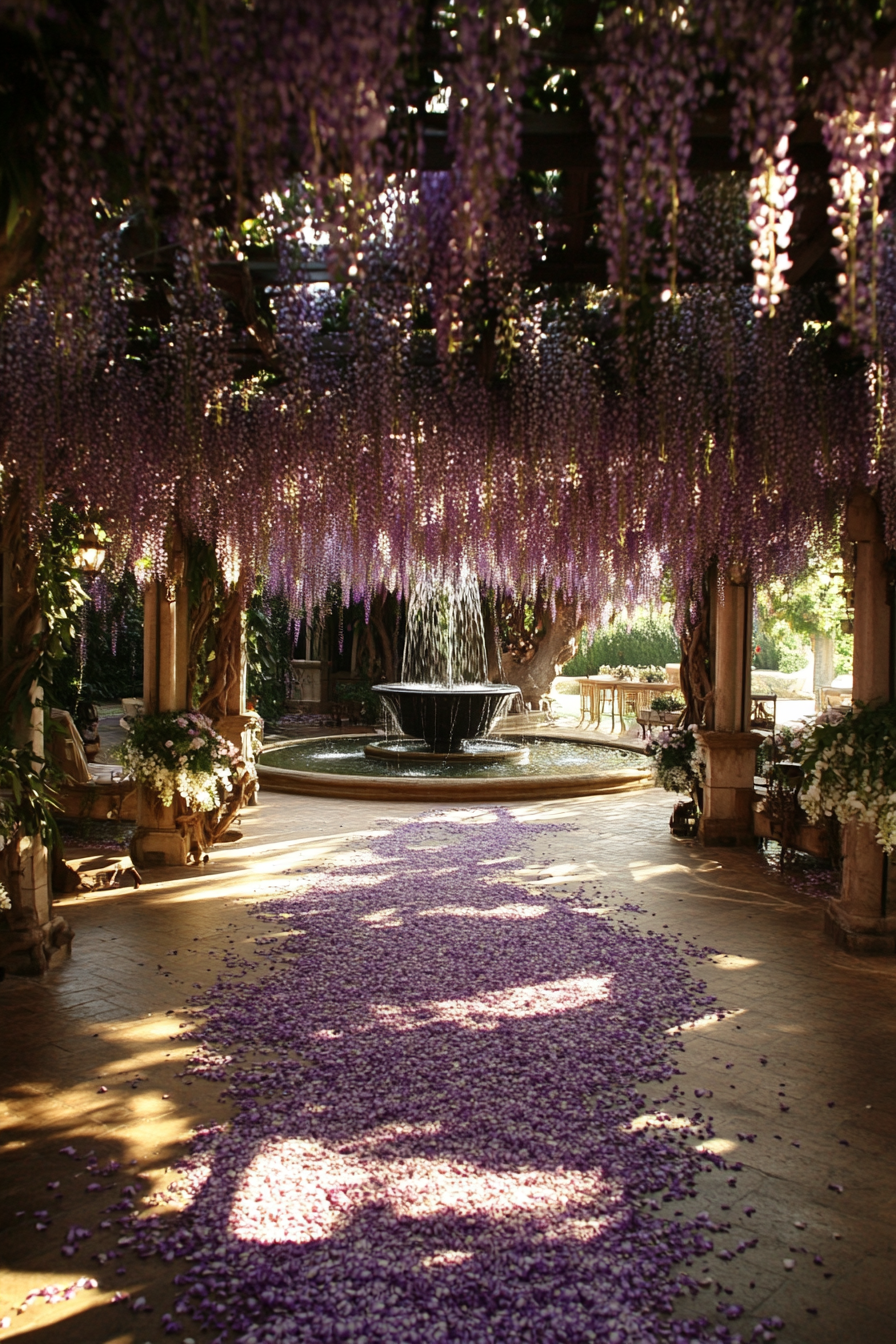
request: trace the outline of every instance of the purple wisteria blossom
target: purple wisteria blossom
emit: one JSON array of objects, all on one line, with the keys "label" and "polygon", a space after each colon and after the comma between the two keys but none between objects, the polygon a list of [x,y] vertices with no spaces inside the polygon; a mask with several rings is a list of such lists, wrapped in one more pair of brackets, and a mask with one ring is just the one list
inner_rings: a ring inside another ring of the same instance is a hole
[{"label": "purple wisteria blossom", "polygon": [[[186,1316],[239,1343],[431,1340],[637,1344],[735,1338],[725,1326],[687,1315],[688,1263],[712,1250],[717,1227],[706,1212],[675,1216],[708,1159],[693,1142],[712,1133],[711,1116],[693,1111],[675,1081],[678,1025],[717,1010],[671,937],[640,933],[620,916],[578,894],[564,900],[523,888],[506,867],[554,827],[518,821],[501,808],[431,814],[385,831],[257,909],[273,932],[260,941],[265,968],[260,981],[236,960],[204,999],[192,1071],[225,1078],[238,1108],[231,1124],[201,1127],[171,1191],[182,1212],[135,1223],[140,1251],[191,1259],[178,1270],[174,1318]],[[647,1101],[644,1084],[663,1094]]]}]

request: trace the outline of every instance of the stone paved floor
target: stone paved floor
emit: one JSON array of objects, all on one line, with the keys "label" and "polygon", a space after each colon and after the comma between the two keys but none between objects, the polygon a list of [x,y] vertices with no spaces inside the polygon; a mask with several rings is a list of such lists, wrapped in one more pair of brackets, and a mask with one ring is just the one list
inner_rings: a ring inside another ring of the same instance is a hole
[{"label": "stone paved floor", "polygon": [[[611,885],[647,911],[635,917],[643,928],[674,928],[721,951],[699,970],[730,1014],[688,1031],[683,1086],[711,1090],[717,1151],[744,1164],[733,1190],[715,1169],[705,1175],[698,1206],[733,1225],[715,1247],[759,1236],[757,1250],[724,1263],[713,1254],[702,1264],[699,1309],[712,1319],[718,1295],[746,1304],[745,1322],[777,1313],[788,1322],[782,1338],[792,1344],[892,1344],[896,1290],[892,1271],[896,1209],[892,1157],[896,1095],[896,962],[852,959],[822,938],[819,903],[778,879],[752,852],[708,851],[668,836],[669,796],[653,790],[645,794],[511,807],[515,815],[573,822],[576,829],[539,838],[539,857],[520,855],[518,878],[561,900],[584,882]],[[171,1266],[152,1260],[90,1258],[117,1249],[118,1228],[99,1230],[100,1210],[139,1174],[142,1196],[166,1185],[189,1129],[199,1120],[227,1118],[219,1084],[179,1077],[187,1050],[177,1039],[181,1005],[216,977],[225,949],[251,950],[253,936],[265,933],[250,915],[254,899],[282,883],[284,871],[313,867],[350,849],[377,820],[417,815],[418,807],[269,795],[247,814],[242,841],[217,851],[205,871],[171,870],[142,888],[68,898],[56,903],[77,930],[72,960],[41,981],[7,979],[0,989],[4,1023],[0,1203],[0,1314],[12,1317],[1,1338],[26,1337],[38,1344],[156,1344],[164,1338],[160,1315],[171,1308]],[[101,1286],[55,1306],[35,1301],[22,1316],[15,1309],[31,1289],[92,1274]],[[103,1191],[88,1193],[84,1165],[58,1152],[69,1145],[122,1165]],[[155,1310],[140,1315],[108,1300],[117,1289],[144,1296]],[[70,1259],[59,1252],[69,1226],[95,1229]]]}]

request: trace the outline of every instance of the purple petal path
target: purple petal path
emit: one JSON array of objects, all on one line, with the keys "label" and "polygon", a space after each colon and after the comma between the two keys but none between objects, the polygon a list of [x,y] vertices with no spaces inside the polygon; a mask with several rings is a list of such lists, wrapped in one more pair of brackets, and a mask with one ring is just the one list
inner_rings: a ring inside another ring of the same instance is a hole
[{"label": "purple petal path", "polygon": [[[678,1206],[692,1192],[705,1157],[693,1141],[712,1132],[706,1116],[690,1113],[674,1078],[678,1044],[670,1029],[706,1014],[711,1002],[673,938],[641,934],[611,911],[534,895],[501,873],[501,864],[551,827],[522,823],[501,809],[430,814],[372,839],[369,849],[257,908],[277,929],[265,978],[243,981],[237,964],[206,996],[193,1069],[226,1080],[240,1108],[230,1127],[201,1130],[174,1186],[181,1214],[141,1223],[143,1248],[191,1258],[178,1275],[178,1311],[242,1344],[413,1341],[649,1344],[653,1341],[737,1340],[725,1324],[685,1319],[677,1300],[693,1285],[686,1268],[712,1248],[713,1223]],[[640,1089],[649,1082],[664,1091],[649,1103]]]}]

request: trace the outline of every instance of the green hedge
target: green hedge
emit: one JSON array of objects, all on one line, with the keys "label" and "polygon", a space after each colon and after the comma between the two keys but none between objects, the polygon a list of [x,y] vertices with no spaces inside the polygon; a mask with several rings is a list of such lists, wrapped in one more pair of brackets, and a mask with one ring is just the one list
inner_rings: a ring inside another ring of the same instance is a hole
[{"label": "green hedge", "polygon": [[649,612],[637,617],[629,627],[621,616],[610,626],[597,632],[589,645],[583,636],[578,653],[563,667],[564,675],[572,676],[596,675],[602,665],[630,664],[636,666],[663,665],[681,662],[680,644],[669,619]]}]

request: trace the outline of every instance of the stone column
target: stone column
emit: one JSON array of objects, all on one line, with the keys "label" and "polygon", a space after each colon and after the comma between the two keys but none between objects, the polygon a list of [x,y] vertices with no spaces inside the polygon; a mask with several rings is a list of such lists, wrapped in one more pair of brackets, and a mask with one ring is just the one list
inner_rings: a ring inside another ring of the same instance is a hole
[{"label": "stone column", "polygon": [[752,807],[756,749],[762,737],[750,731],[750,679],[752,636],[752,588],[748,572],[735,566],[720,584],[713,584],[711,599],[711,658],[713,670],[713,723],[697,733],[706,755],[706,775],[703,810],[697,835],[706,846],[724,846],[754,843]]},{"label": "stone column", "polygon": [[820,711],[822,707],[821,700],[821,687],[830,686],[834,676],[834,662],[835,648],[833,635],[819,633],[814,636],[813,645],[813,683],[816,711]]},{"label": "stone column", "polygon": [[[884,542],[882,517],[877,499],[864,489],[851,496],[847,513],[847,534],[855,549],[853,699],[873,707],[893,701],[896,654],[894,647],[893,583],[888,563],[892,557]],[[886,858],[870,826],[850,823],[843,829],[843,871],[840,897],[828,905],[825,912],[825,931],[851,953],[896,953],[896,863]]]},{"label": "stone column", "polygon": [[[178,541],[170,554],[168,579],[152,581],[147,587],[144,598],[144,713],[149,714],[186,709],[187,668],[189,653],[189,605],[187,587],[183,580],[184,568],[183,552]],[[131,857],[137,867],[186,865],[189,853],[189,842],[184,829],[176,824],[178,802],[165,807],[147,787],[137,785],[137,825],[131,844]]]}]

